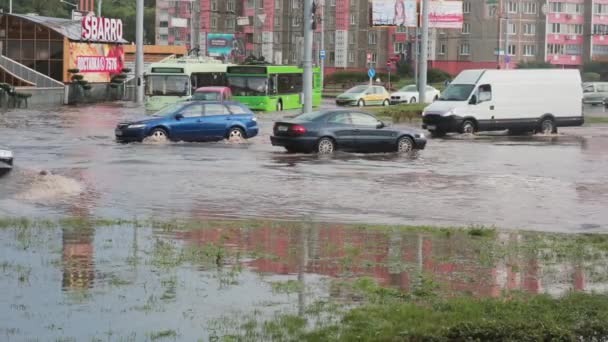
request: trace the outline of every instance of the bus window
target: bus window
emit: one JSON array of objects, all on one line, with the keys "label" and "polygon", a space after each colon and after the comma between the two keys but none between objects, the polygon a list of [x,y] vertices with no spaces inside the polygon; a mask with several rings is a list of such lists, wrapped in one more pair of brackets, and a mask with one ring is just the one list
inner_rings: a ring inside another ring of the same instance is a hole
[{"label": "bus window", "polygon": [[192,83],[193,88],[196,88],[210,86],[226,86],[226,79],[225,74],[221,73],[193,73],[191,77]]},{"label": "bus window", "polygon": [[185,96],[189,94],[189,80],[187,75],[148,75],[145,83],[146,95],[151,96]]},{"label": "bus window", "polygon": [[233,96],[263,96],[267,94],[268,82],[268,77],[252,77],[232,76],[228,78],[229,87],[232,90]]},{"label": "bus window", "polygon": [[293,94],[302,92],[303,88],[302,81],[302,74],[278,74],[278,94]]}]

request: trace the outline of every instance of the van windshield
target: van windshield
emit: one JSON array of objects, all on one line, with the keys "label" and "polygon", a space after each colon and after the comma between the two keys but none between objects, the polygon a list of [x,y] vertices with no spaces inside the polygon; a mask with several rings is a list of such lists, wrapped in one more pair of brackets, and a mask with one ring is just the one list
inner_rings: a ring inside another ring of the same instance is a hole
[{"label": "van windshield", "polygon": [[475,86],[470,84],[450,84],[444,91],[439,98],[438,101],[466,101],[469,97]]}]

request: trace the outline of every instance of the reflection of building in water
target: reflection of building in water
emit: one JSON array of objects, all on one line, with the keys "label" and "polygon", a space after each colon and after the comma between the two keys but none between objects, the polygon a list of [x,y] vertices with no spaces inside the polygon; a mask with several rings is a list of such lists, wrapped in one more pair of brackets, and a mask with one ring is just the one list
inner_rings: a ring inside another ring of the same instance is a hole
[{"label": "reflection of building in water", "polygon": [[231,228],[227,229],[218,228],[197,230],[177,233],[177,237],[195,244],[218,243],[233,249],[264,255],[246,263],[250,267],[259,273],[297,274],[300,269],[299,262],[303,243],[307,243],[305,271],[333,277],[372,276],[382,285],[409,290],[417,283],[419,274],[430,274],[446,294],[465,293],[478,297],[499,296],[503,290],[523,290],[528,292],[557,294],[555,287],[562,287],[572,290],[589,290],[588,282],[585,278],[585,269],[572,263],[567,267],[560,266],[557,272],[558,277],[549,276],[546,260],[539,257],[541,251],[533,250],[523,253],[517,253],[517,246],[527,238],[519,233],[499,233],[496,241],[510,250],[505,257],[494,257],[491,244],[482,246],[466,234],[455,234],[449,237],[430,234],[394,232],[388,234],[384,232],[346,228],[341,226],[318,226],[311,228],[304,242],[299,232],[303,226],[297,228],[275,227],[266,227],[250,229]]},{"label": "reflection of building in water", "polygon": [[94,261],[94,249],[93,245],[94,235],[94,229],[88,227],[84,228],[64,228],[63,231],[63,276],[62,285],[63,289],[87,289],[92,287],[95,278]]}]

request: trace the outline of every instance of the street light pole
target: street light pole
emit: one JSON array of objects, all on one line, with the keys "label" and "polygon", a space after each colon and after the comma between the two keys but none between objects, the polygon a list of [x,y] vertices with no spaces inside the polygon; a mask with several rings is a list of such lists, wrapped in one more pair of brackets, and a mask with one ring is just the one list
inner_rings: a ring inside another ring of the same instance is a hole
[{"label": "street light pole", "polygon": [[102,15],[102,6],[103,0],[98,0],[98,17],[101,17]]},{"label": "street light pole", "polygon": [[313,0],[304,0],[304,38],[303,73],[303,97],[304,103],[303,110],[305,113],[312,112],[312,83],[313,79],[312,68],[312,57],[313,43],[312,34],[313,36],[312,27],[312,12]]},{"label": "street light pole", "polygon": [[136,86],[136,103],[141,104],[144,100],[144,86],[143,82],[144,64],[143,38],[144,24],[144,0],[137,0],[136,5],[136,62],[135,66]]},{"label": "street light pole", "polygon": [[324,85],[324,74],[325,62],[325,58],[327,58],[325,51],[324,33],[325,29],[325,21],[324,17],[325,7],[325,0],[321,0],[321,16],[320,14],[321,20],[320,19],[321,29],[320,36],[321,42],[321,51],[325,52],[324,53],[324,57],[320,59],[320,66],[321,70],[320,75],[320,79],[321,87],[325,86]]},{"label": "street light pole", "polygon": [[12,0],[9,0],[9,13],[12,14]]},{"label": "street light pole", "polygon": [[419,103],[425,103],[426,99],[427,72],[428,64],[428,54],[429,32],[429,0],[423,0],[422,5],[422,30],[420,58],[420,62],[419,83],[418,87],[419,95]]}]

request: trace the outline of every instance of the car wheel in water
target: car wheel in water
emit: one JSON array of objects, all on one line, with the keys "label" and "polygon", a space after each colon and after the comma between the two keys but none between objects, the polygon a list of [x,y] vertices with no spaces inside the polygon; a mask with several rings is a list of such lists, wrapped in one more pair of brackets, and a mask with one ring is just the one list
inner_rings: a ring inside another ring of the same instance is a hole
[{"label": "car wheel in water", "polygon": [[441,130],[430,130],[431,137],[436,138],[440,138],[445,136],[446,134],[446,132]]},{"label": "car wheel in water", "polygon": [[413,104],[417,103],[417,99],[414,97],[411,98],[409,103],[412,104]]},{"label": "car wheel in water", "polygon": [[229,140],[238,139],[245,139],[246,137],[244,132],[241,128],[235,127],[234,127],[230,129],[228,134],[227,137]]},{"label": "car wheel in water", "polygon": [[166,130],[162,128],[156,128],[151,131],[151,132],[148,137],[152,138],[155,141],[162,142],[167,141],[170,139]]},{"label": "car wheel in water", "polygon": [[389,100],[387,99],[384,100],[382,105],[385,106],[389,106],[390,104]]},{"label": "car wheel in water", "polygon": [[557,133],[557,127],[556,127],[553,119],[551,118],[546,118],[541,121],[541,123],[539,129],[539,133],[544,134],[553,134]]},{"label": "car wheel in water", "polygon": [[414,142],[410,137],[404,136],[399,139],[397,145],[397,149],[399,153],[407,153],[411,152],[414,148]]},{"label": "car wheel in water", "polygon": [[476,132],[476,128],[475,123],[471,120],[466,120],[462,123],[461,128],[461,133],[464,134],[473,134]]},{"label": "car wheel in water", "polygon": [[364,100],[360,100],[357,102],[357,106],[360,107],[364,107],[365,105],[365,104]]},{"label": "car wheel in water", "polygon": [[317,144],[317,152],[324,155],[331,154],[335,151],[335,144],[333,140],[331,138],[325,137],[326,138],[321,138]]}]

